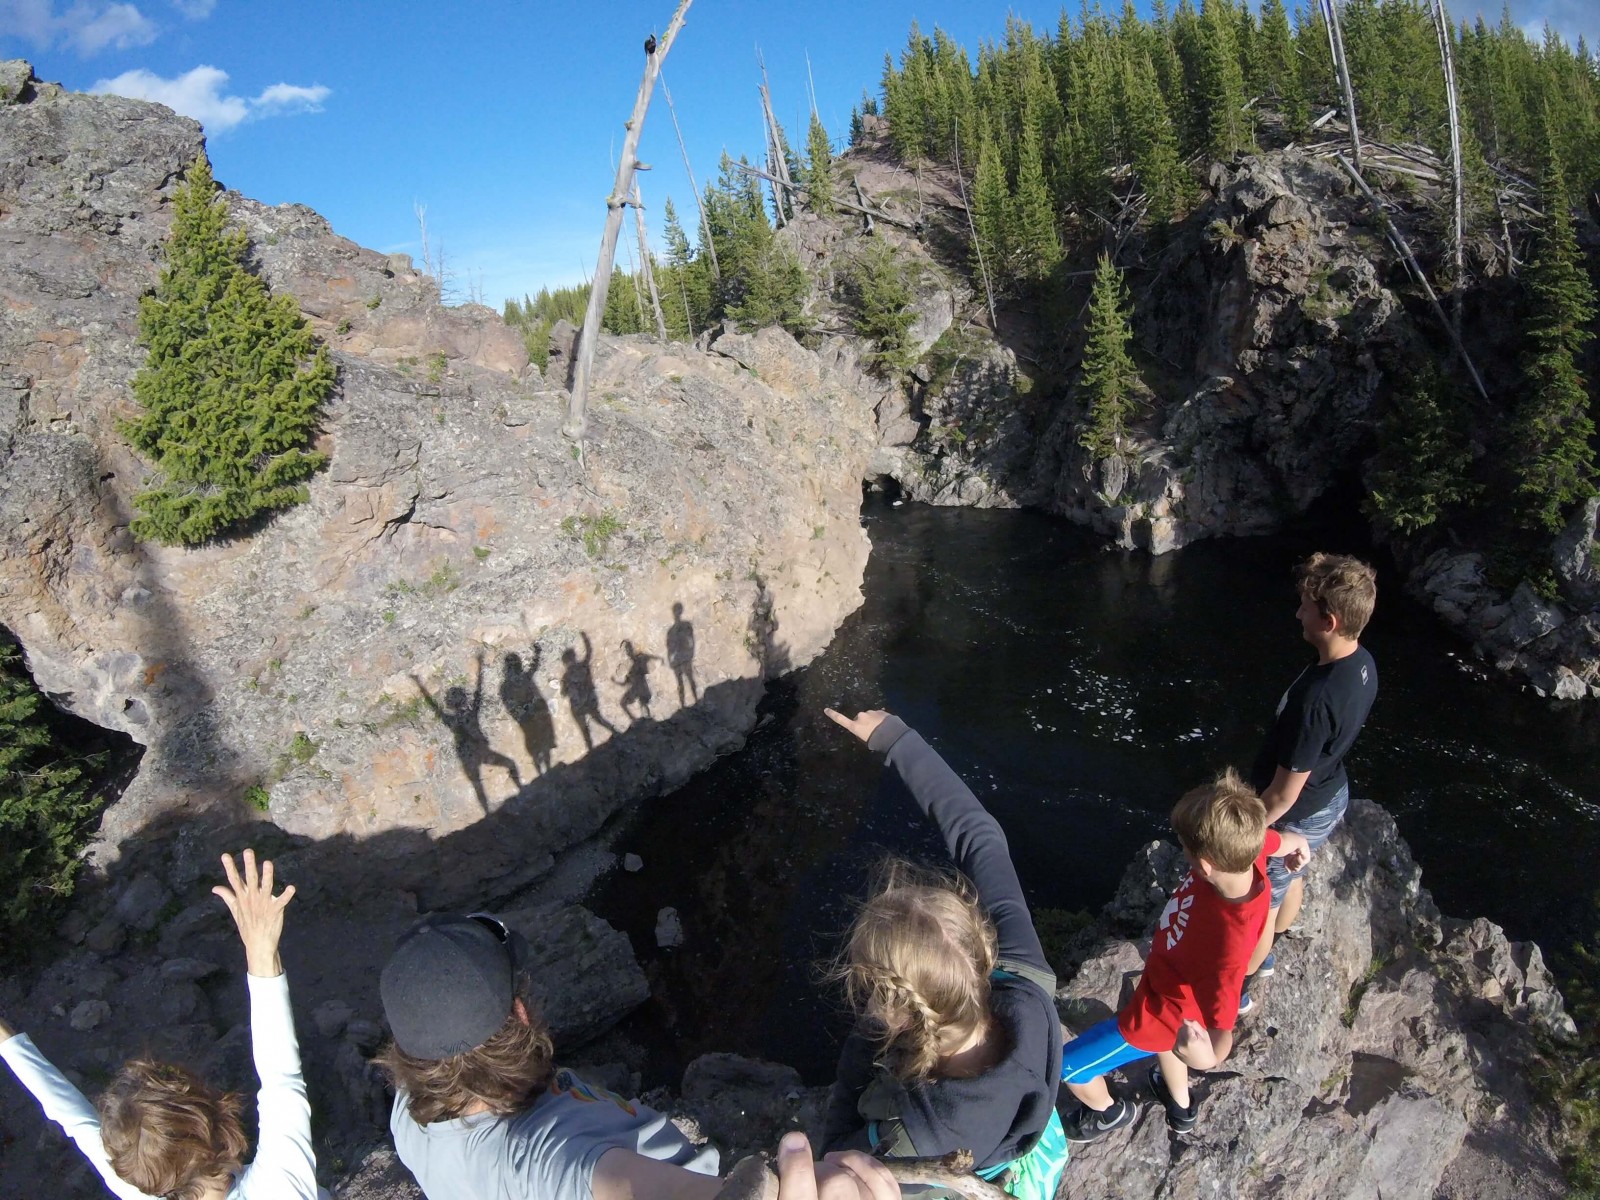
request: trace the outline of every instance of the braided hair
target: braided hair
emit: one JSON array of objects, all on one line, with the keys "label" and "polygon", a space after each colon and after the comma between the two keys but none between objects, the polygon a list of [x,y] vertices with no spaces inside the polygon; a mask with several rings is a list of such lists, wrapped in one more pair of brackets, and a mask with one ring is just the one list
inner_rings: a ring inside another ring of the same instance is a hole
[{"label": "braided hair", "polygon": [[882,1038],[882,1060],[903,1083],[933,1078],[943,1049],[952,1037],[968,1035],[989,1019],[990,979],[997,958],[997,936],[970,883],[959,875],[945,875],[892,858],[879,867],[877,884],[852,923],[844,950],[830,974],[843,983],[851,1007]]}]

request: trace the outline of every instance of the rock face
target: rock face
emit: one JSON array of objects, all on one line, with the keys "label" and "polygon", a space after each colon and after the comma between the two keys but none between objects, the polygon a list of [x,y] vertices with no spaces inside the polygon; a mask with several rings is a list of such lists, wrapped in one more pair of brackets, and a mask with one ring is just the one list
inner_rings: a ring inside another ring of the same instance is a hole
[{"label": "rock face", "polygon": [[1131,546],[1161,553],[1207,537],[1261,532],[1304,510],[1350,465],[1380,384],[1379,355],[1408,344],[1412,334],[1379,277],[1389,254],[1337,166],[1290,151],[1214,167],[1210,198],[1150,265],[1152,277],[1129,276],[1138,293],[1138,336],[1147,359],[1171,368],[1133,428],[1127,452],[1119,458],[1095,463],[1078,443],[1081,400],[1032,396],[1003,350],[981,348],[955,369],[948,384],[925,402],[931,421],[923,460],[901,480],[915,497],[935,502],[1033,505],[1060,513]]},{"label": "rock face", "polygon": [[[1345,824],[1312,864],[1300,935],[1278,941],[1276,974],[1252,988],[1259,1007],[1240,1021],[1238,1044],[1230,1060],[1196,1087],[1201,1103],[1199,1129],[1181,1138],[1170,1133],[1137,1065],[1113,1081],[1113,1091],[1147,1101],[1133,1130],[1073,1150],[1064,1197],[1338,1197],[1431,1200],[1434,1196],[1555,1197],[1564,1193],[1551,1147],[1549,1118],[1532,1089],[1536,1034],[1567,1037],[1573,1028],[1536,945],[1512,943],[1490,922],[1440,918],[1391,819],[1372,802],[1355,800]],[[1146,944],[1118,938],[1094,954],[1060,993],[1065,1021],[1077,1031],[1117,1009],[1136,981]],[[1147,933],[1185,866],[1174,846],[1155,842],[1131,868],[1101,927]],[[1481,1160],[1485,1151],[1519,1165],[1511,1190],[1497,1190]]]},{"label": "rock face", "polygon": [[0,328],[0,621],[21,640],[34,678],[61,705],[148,747],[138,776],[104,820],[102,859],[162,818],[250,814],[246,799],[295,837],[365,840],[370,885],[407,887],[434,905],[523,882],[633,799],[672,787],[743,738],[766,677],[809,661],[858,602],[868,544],[856,518],[860,483],[875,448],[875,390],[848,358],[818,359],[780,331],[723,335],[707,353],[640,340],[604,341],[596,365],[587,460],[557,434],[567,400],[530,370],[518,339],[486,308],[440,308],[435,285],[401,256],[382,256],[337,237],[313,211],[227,197],[265,279],[294,297],[331,348],[340,379],[319,444],[331,457],[308,502],[245,537],[192,551],[134,544],[126,526],[145,471],[117,434],[138,365],[137,298],[155,284],[174,186],[203,147],[198,126],[154,104],[72,94],[33,80],[0,106],[0,294],[9,316]]}]

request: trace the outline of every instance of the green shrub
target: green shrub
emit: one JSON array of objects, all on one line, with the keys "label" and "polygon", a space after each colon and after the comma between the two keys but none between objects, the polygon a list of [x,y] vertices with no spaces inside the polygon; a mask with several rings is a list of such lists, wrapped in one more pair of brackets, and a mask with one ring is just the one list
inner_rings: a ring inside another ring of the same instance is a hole
[{"label": "green shrub", "polygon": [[289,296],[270,297],[265,284],[245,268],[247,241],[244,231],[226,229],[227,213],[204,157],[197,160],[176,194],[174,224],[166,249],[166,265],[156,290],[140,301],[140,340],[150,353],[132,385],[143,414],[121,425],[125,436],[157,468],[152,487],[134,497],[139,513],[130,526],[136,537],[171,544],[196,545],[236,531],[249,520],[306,500],[305,480],[325,464],[326,455],[308,448],[318,426],[321,407],[332,391],[336,371]]},{"label": "green shrub", "polygon": [[264,786],[257,784],[247,788],[243,794],[244,799],[255,811],[266,813],[270,811],[270,793]]},{"label": "green shrub", "polygon": [[566,517],[561,524],[562,531],[581,541],[588,556],[592,558],[603,558],[612,537],[623,531],[625,524],[608,510],[596,516],[586,514]]},{"label": "green shrub", "polygon": [[20,654],[12,643],[0,641],[0,946],[17,949],[20,936],[44,929],[73,892],[80,863],[79,854],[93,830],[98,813],[90,777],[104,766],[102,755],[74,756],[58,744],[44,716],[44,699],[23,668]]}]

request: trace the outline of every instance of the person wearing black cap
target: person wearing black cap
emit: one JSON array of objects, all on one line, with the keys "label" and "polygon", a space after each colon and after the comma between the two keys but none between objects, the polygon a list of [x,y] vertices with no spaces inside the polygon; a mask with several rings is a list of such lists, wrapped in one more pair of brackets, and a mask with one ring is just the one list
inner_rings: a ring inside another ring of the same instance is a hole
[{"label": "person wearing black cap", "polygon": [[[528,997],[527,948],[522,936],[488,914],[431,914],[404,933],[380,977],[380,994],[393,1039],[377,1059],[397,1088],[390,1124],[397,1151],[430,1200],[477,1200],[482,1197],[537,1200],[710,1200],[719,1189],[717,1151],[693,1146],[664,1115],[605,1091],[554,1065],[552,1039]],[[835,1155],[812,1171],[809,1145],[803,1135],[789,1134],[777,1156],[783,1200],[896,1200],[899,1186],[881,1165],[859,1153]]]}]

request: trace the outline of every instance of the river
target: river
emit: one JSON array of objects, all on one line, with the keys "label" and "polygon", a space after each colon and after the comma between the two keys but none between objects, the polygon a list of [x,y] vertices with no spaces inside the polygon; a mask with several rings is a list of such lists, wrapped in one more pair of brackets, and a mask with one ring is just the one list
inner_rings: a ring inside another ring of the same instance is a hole
[{"label": "river", "polygon": [[[1393,812],[1445,914],[1486,917],[1553,950],[1595,925],[1593,864],[1600,861],[1600,715],[1581,705],[1555,705],[1486,670],[1424,609],[1407,598],[1358,525],[1313,519],[1280,536],[1202,543],[1159,558],[1119,551],[1067,522],[1037,513],[868,503],[862,515],[873,542],[862,604],[822,656],[772,689],[748,746],[639,812],[614,847],[641,856],[644,869],[603,878],[588,903],[630,935],[652,981],[653,999],[624,1029],[652,1052],[647,1082],[670,1081],[695,1054],[716,1048],[792,1063],[811,1084],[828,1081],[845,1020],[836,991],[819,980],[871,867],[887,850],[942,860],[942,847],[915,809],[879,796],[876,758],[822,715],[822,707],[890,709],[926,735],[1003,823],[1031,905],[1097,910],[1140,845],[1163,834],[1175,798],[1229,762],[1247,770],[1281,692],[1312,656],[1299,636],[1291,566],[1316,548],[1358,554],[1380,563],[1380,604],[1363,640],[1379,662],[1380,696],[1348,763],[1354,790]],[[658,907],[680,910],[685,943],[659,952],[652,932]]]}]

